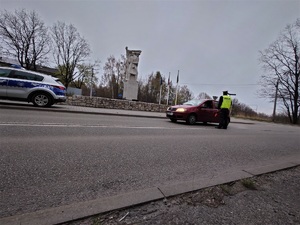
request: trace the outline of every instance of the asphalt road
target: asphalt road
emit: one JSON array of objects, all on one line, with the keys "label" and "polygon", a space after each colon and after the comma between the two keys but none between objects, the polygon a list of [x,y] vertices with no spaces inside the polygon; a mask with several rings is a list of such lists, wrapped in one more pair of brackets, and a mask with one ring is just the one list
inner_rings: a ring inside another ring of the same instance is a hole
[{"label": "asphalt road", "polygon": [[0,108],[0,199],[0,218],[78,202],[139,190],[164,184],[169,184],[201,178],[210,178],[228,173],[237,168],[261,166],[268,160],[279,160],[299,154],[299,127],[255,122],[251,124],[232,123],[228,130],[219,130],[210,125],[202,125],[188,126],[183,123],[171,123],[166,119],[126,117],[122,116],[94,115],[8,109]]}]

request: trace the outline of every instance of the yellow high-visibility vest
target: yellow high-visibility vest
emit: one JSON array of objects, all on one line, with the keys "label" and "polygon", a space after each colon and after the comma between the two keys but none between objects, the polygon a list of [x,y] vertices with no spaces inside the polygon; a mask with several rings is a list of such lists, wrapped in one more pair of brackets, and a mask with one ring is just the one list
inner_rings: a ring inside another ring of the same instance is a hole
[{"label": "yellow high-visibility vest", "polygon": [[230,109],[232,100],[231,101],[231,97],[227,95],[225,95],[224,94],[223,99],[221,106],[221,110],[222,108],[229,109]]}]

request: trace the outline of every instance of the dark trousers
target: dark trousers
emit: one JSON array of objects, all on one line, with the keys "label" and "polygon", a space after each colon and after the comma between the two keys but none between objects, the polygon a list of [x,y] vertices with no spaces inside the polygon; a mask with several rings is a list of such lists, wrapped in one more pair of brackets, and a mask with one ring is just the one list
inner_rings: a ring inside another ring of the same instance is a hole
[{"label": "dark trousers", "polygon": [[219,128],[222,128],[227,129],[228,124],[229,110],[230,109],[226,109],[224,108],[220,110],[220,119]]}]

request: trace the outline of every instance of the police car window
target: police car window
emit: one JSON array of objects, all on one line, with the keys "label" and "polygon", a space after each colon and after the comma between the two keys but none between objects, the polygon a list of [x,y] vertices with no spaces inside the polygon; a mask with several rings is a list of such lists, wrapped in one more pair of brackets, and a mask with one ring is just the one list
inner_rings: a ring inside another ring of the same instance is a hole
[{"label": "police car window", "polygon": [[8,76],[10,72],[10,70],[4,69],[0,69],[0,77],[8,77]]},{"label": "police car window", "polygon": [[10,77],[20,79],[27,80],[38,81],[42,81],[43,79],[43,77],[35,74],[25,72],[21,71],[13,71],[15,72],[11,75],[10,76]]},{"label": "police car window", "polygon": [[17,71],[13,71],[13,73],[11,73],[9,77],[11,78],[22,79],[27,80],[27,78],[25,74],[21,72]]},{"label": "police car window", "polygon": [[37,81],[41,81],[45,78],[43,76],[35,75],[34,76],[34,80]]}]

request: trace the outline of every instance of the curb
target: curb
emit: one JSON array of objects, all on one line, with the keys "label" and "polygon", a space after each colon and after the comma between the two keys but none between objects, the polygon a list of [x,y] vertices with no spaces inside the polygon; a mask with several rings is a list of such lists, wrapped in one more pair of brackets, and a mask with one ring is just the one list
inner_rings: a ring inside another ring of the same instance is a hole
[{"label": "curb", "polygon": [[[100,111],[96,112],[84,110],[69,109],[53,108],[55,107],[49,108],[40,108],[29,105],[25,105],[15,106],[10,105],[2,104],[5,105],[5,109],[17,109],[21,110],[40,111],[58,112],[67,113],[87,114],[96,115],[107,115],[118,116],[137,117],[152,118],[156,118],[165,119],[166,117],[154,115],[147,115],[137,114],[139,113],[143,113],[143,112],[147,113],[151,113],[153,112],[141,111],[134,111],[113,109],[106,109],[105,107],[105,110],[114,110],[117,112],[102,112]],[[122,112],[124,111],[124,113],[119,113],[116,111],[120,111]],[[82,107],[84,109],[89,109],[86,107]],[[82,106],[71,106],[74,107],[80,107]],[[133,113],[128,113],[127,111],[131,112]],[[154,112],[152,113],[156,113],[158,112]],[[93,108],[96,109],[98,108]]]},{"label": "curb", "polygon": [[[52,112],[69,113],[82,114],[99,115],[119,116],[134,117],[152,118],[166,119],[164,118],[166,117],[154,116],[156,115],[149,116],[151,115],[146,115],[128,114],[118,113],[96,112],[83,111],[69,110],[60,110],[53,109],[31,108],[32,109],[26,108],[26,110],[37,111],[47,111]],[[19,108],[17,107],[15,108],[9,107],[9,109],[19,109],[23,110],[23,108]]]},{"label": "curb", "polygon": [[229,171],[216,177],[189,181],[180,183],[176,183],[169,185],[164,185],[160,187],[155,187],[109,197],[82,202],[72,204],[29,213],[2,218],[0,218],[0,225],[13,225],[17,224],[28,225],[36,224],[43,225],[47,225],[60,224],[96,215],[111,211],[134,206],[145,203],[162,199],[169,197],[194,191],[213,186],[224,184],[235,181],[281,170],[289,169],[295,167],[300,166],[300,154],[283,159],[270,161],[266,164],[258,167],[241,169],[234,171]]}]

